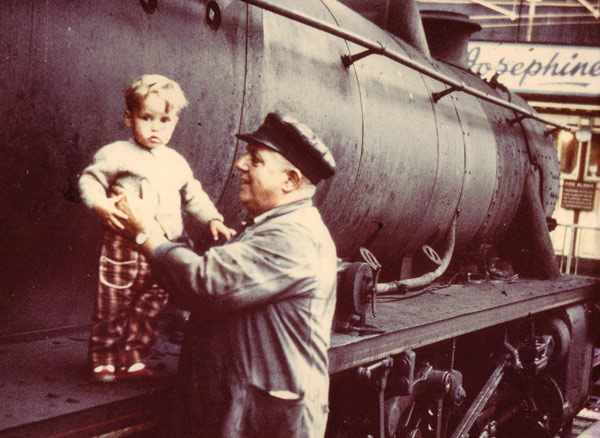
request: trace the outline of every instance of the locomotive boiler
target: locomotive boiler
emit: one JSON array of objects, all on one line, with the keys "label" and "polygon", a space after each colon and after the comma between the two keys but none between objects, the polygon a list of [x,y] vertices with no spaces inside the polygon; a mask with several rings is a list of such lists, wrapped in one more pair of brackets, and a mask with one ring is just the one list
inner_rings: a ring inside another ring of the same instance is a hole
[{"label": "locomotive boiler", "polygon": [[[338,305],[331,352],[332,396],[328,436],[467,437],[550,436],[566,428],[587,397],[592,369],[594,301],[600,292],[597,280],[559,275],[549,238],[552,211],[558,198],[560,170],[550,130],[557,128],[496,81],[485,82],[466,68],[466,41],[479,26],[460,14],[420,13],[414,1],[258,0],[23,1],[9,0],[0,6],[3,149],[2,311],[15,331],[49,330],[79,325],[88,320],[101,230],[79,202],[75,185],[81,171],[98,147],[128,135],[122,123],[122,90],[142,73],[162,73],[180,82],[190,102],[171,143],[185,156],[228,223],[236,227],[247,218],[237,198],[238,182],[233,163],[245,150],[234,134],[254,130],[269,111],[288,113],[312,128],[332,150],[339,171],[319,187],[315,200],[335,240],[340,258]],[[201,233],[188,223],[191,236],[201,241]],[[444,295],[430,292],[444,286]]]}]

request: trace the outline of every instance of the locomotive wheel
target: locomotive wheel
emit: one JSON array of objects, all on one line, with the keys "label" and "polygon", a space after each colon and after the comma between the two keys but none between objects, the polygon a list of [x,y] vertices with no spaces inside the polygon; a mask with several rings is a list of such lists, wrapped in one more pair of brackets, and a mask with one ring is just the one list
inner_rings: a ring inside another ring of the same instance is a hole
[{"label": "locomotive wheel", "polygon": [[564,397],[557,383],[550,377],[540,377],[528,382],[525,392],[521,401],[523,408],[520,413],[498,428],[498,436],[505,438],[517,436],[525,436],[533,438],[552,438],[558,433],[564,422]]},{"label": "locomotive wheel", "polygon": [[396,432],[392,434],[388,423],[388,430],[391,436],[395,438],[435,438],[437,434],[435,429],[437,420],[437,401],[432,399],[425,399],[427,400],[413,401],[411,407],[407,408],[396,424]]}]

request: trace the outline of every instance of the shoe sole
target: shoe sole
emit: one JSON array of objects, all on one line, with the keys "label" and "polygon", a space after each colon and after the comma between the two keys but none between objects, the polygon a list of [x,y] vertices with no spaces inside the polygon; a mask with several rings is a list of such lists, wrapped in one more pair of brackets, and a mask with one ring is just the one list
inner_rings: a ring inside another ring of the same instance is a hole
[{"label": "shoe sole", "polygon": [[91,378],[92,382],[95,383],[105,384],[106,383],[112,383],[116,381],[117,380],[117,376],[113,374],[114,375],[107,375],[105,374],[101,376],[93,375]]}]

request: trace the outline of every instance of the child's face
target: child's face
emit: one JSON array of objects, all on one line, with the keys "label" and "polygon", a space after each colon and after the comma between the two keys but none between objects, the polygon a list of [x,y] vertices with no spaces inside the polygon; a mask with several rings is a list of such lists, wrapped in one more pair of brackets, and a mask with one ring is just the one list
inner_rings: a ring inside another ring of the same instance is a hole
[{"label": "child's face", "polygon": [[165,112],[166,104],[165,100],[156,94],[150,94],[137,109],[132,112],[128,110],[125,111],[125,124],[132,129],[135,140],[140,144],[150,149],[160,146],[168,144],[171,137],[178,122],[178,115],[173,111]]}]

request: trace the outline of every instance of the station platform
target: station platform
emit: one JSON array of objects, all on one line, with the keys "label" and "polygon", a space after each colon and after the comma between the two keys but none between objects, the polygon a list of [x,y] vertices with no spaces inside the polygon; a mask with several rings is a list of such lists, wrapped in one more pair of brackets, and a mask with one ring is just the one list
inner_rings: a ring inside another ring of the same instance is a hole
[{"label": "station platform", "polygon": [[600,380],[595,382],[592,392],[584,409],[579,412],[573,423],[572,438],[600,438]]}]

